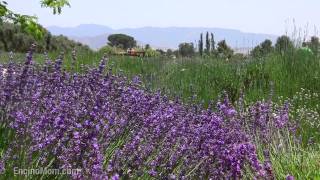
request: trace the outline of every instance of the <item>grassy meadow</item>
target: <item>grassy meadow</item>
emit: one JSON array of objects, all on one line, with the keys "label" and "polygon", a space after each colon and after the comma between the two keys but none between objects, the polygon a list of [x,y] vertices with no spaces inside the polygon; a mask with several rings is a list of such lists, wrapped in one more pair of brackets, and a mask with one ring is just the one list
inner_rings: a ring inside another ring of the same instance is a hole
[{"label": "grassy meadow", "polygon": [[[272,54],[266,57],[254,59],[255,58],[248,58],[244,60],[238,60],[236,59],[229,61],[222,59],[210,57],[206,58],[195,57],[191,58],[183,58],[171,59],[167,57],[155,57],[145,58],[121,56],[112,56],[108,57],[108,64],[112,68],[114,73],[120,73],[130,78],[137,76],[141,76],[146,88],[152,90],[160,90],[171,96],[179,96],[186,100],[195,94],[198,101],[203,101],[207,103],[212,100],[215,100],[222,91],[227,91],[233,102],[236,101],[242,91],[245,95],[247,100],[251,102],[268,98],[271,88],[276,98],[280,96],[291,98],[303,88],[315,93],[320,92],[320,59],[301,52],[296,52],[294,54],[283,56]],[[90,53],[80,53],[77,53],[75,70],[71,68],[72,64],[72,54],[67,54],[63,55],[64,67],[68,70],[73,70],[80,71],[85,66],[90,67],[94,67],[98,66],[103,54],[94,52]],[[13,54],[13,61],[19,62],[23,62],[25,58],[25,54]],[[38,53],[35,58],[38,63],[45,63],[46,56]],[[2,62],[9,62],[9,53],[6,53],[1,56]],[[56,53],[52,53],[47,56],[54,61],[60,55]],[[320,99],[315,99],[316,103]]]}]

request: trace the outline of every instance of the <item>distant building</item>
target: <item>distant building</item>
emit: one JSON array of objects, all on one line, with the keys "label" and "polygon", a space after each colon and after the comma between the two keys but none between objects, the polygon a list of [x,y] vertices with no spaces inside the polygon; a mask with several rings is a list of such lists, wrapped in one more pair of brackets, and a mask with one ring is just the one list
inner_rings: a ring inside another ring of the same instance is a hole
[{"label": "distant building", "polygon": [[234,50],[234,53],[238,53],[246,55],[249,55],[251,50],[253,49],[249,47],[243,47],[241,48],[236,48],[232,49]]}]

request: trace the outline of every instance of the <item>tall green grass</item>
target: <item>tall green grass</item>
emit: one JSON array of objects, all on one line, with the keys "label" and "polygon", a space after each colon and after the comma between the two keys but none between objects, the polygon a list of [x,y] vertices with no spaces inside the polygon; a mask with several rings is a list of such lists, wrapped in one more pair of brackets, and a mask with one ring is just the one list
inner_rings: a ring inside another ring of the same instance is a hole
[{"label": "tall green grass", "polygon": [[302,88],[310,90],[312,92],[320,92],[320,68],[319,59],[312,57],[302,57],[296,56],[292,57],[284,57],[276,55],[271,55],[261,59],[249,59],[239,62],[230,62],[220,59],[207,59],[195,58],[173,59],[155,58],[151,59],[125,58],[110,57],[110,63],[114,64],[115,71],[122,70],[127,76],[131,77],[135,75],[140,75],[148,87],[154,90],[159,89],[163,90],[168,94],[173,95],[179,95],[186,99],[195,94],[199,101],[203,100],[206,102],[213,100],[223,91],[227,91],[233,101],[237,100],[242,90],[249,101],[255,101],[267,98],[270,92],[271,85],[272,83],[275,96],[291,97]]},{"label": "tall green grass", "polygon": [[[148,89],[155,90],[159,89],[172,96],[180,96],[185,100],[194,95],[198,101],[205,101],[214,100],[222,91],[226,91],[233,101],[237,100],[242,90],[248,101],[254,101],[267,98],[270,91],[271,83],[273,83],[273,89],[276,96],[291,97],[302,88],[315,92],[320,92],[320,59],[316,57],[304,54],[301,52],[297,51],[292,54],[281,56],[276,54],[272,54],[266,57],[254,59],[250,58],[242,61],[227,61],[223,59],[215,58],[188,58],[170,59],[166,57],[144,58],[121,56],[113,56],[109,57],[109,63],[113,68],[113,73],[122,73],[130,78],[134,76],[139,75]],[[79,52],[77,55],[77,60],[75,70],[80,72],[83,66],[97,66],[103,54],[99,53],[85,53]],[[64,64],[66,69],[71,70],[72,60],[72,54],[64,54]],[[13,57],[14,61],[24,62],[24,54],[15,54]],[[37,54],[35,58],[38,62],[43,63],[45,58],[44,55]],[[1,61],[9,61],[8,53],[2,53]],[[54,60],[60,55],[57,53],[50,53],[49,57]]]}]

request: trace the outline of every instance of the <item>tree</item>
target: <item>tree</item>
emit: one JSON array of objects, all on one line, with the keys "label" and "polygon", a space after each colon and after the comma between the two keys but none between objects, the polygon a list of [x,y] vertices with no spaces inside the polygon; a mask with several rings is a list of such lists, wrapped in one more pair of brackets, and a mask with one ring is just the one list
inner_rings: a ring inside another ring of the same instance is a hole
[{"label": "tree", "polygon": [[209,32],[207,32],[206,35],[206,47],[205,51],[207,55],[210,55],[210,42],[211,44],[209,36]]},{"label": "tree", "polygon": [[251,56],[256,57],[263,57],[269,54],[273,51],[272,41],[268,39],[264,41],[257,46],[250,52]]},{"label": "tree", "polygon": [[195,52],[193,43],[181,43],[179,46],[179,54],[184,57],[190,57],[194,56]]},{"label": "tree", "polygon": [[158,50],[154,50],[150,48],[151,49],[147,49],[145,52],[145,56],[148,57],[157,57],[163,55],[160,53],[165,53],[161,51],[163,50],[156,49]]},{"label": "tree", "polygon": [[47,33],[45,40],[46,38],[46,50],[49,51],[50,50],[51,40],[52,40],[52,36],[50,32],[48,32],[48,35]]},{"label": "tree", "polygon": [[199,45],[198,44],[199,48],[199,52],[200,56],[203,56],[203,35],[201,32],[200,36]]},{"label": "tree", "polygon": [[213,33],[211,33],[211,53],[214,54],[215,52],[215,42]]},{"label": "tree", "polygon": [[174,49],[173,54],[176,58],[177,57],[180,55],[179,50],[179,49],[175,50]]},{"label": "tree", "polygon": [[113,34],[108,37],[108,42],[109,40],[108,45],[109,45],[113,47],[115,46],[116,47],[120,47],[125,49],[130,48],[132,48],[136,46],[136,42],[134,38],[130,36],[123,34]]},{"label": "tree", "polygon": [[151,48],[150,44],[146,44],[145,47],[146,50],[151,49]]},{"label": "tree", "polygon": [[308,47],[310,50],[311,48],[311,50],[315,56],[318,56],[319,52],[320,44],[319,38],[315,36],[312,36],[310,41],[306,42],[303,43],[304,48],[305,47]]},{"label": "tree", "polygon": [[250,55],[255,58],[259,58],[262,57],[261,48],[260,44],[259,46],[258,44],[257,46],[253,48],[250,52]]},{"label": "tree", "polygon": [[261,43],[262,54],[265,55],[266,55],[272,52],[273,51],[272,42],[271,40],[267,39]]},{"label": "tree", "polygon": [[156,53],[157,52],[161,55],[165,55],[166,52],[164,50],[160,49],[156,49]]},{"label": "tree", "polygon": [[46,51],[62,51],[67,52],[71,50],[76,47],[86,51],[90,51],[89,46],[84,46],[63,36],[54,36],[50,34],[46,29],[44,32],[44,38],[38,39],[22,30],[21,26],[16,24],[8,23],[3,23],[3,26],[0,26],[0,39],[1,45],[0,49],[5,51],[9,51],[24,52],[28,51],[30,47],[33,43],[37,44],[35,51],[43,53],[46,49]]},{"label": "tree", "polygon": [[291,52],[294,50],[294,45],[293,43],[288,36],[282,35],[284,36],[282,36],[278,38],[276,43],[275,46],[276,51],[281,55],[285,55],[286,53]]},{"label": "tree", "polygon": [[[43,28],[37,23],[37,18],[34,16],[22,15],[14,12],[7,7],[8,3],[6,1],[2,1],[0,0],[0,25],[4,23],[5,22],[11,22],[15,24],[19,24],[24,31],[29,33],[31,34],[38,39],[42,38],[45,32]],[[53,10],[53,14],[60,14],[62,10],[62,8],[66,6],[70,6],[69,1],[67,0],[41,0],[40,2],[41,6],[46,8],[50,8]]]},{"label": "tree", "polygon": [[231,58],[233,54],[233,50],[228,46],[225,40],[220,41],[217,45],[217,51],[220,56],[227,58]]},{"label": "tree", "polygon": [[117,54],[117,48],[116,47],[112,47],[107,45],[105,46],[104,46],[101,48],[100,48],[98,52],[102,54],[112,55]]},{"label": "tree", "polygon": [[166,54],[167,56],[171,56],[175,54],[174,53],[172,49],[167,49]]}]

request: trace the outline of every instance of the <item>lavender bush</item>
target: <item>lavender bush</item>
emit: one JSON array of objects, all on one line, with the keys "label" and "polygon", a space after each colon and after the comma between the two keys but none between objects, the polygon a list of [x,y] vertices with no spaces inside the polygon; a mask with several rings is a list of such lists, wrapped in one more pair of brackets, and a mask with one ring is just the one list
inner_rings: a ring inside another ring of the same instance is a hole
[{"label": "lavender bush", "polygon": [[264,161],[259,160],[254,140],[256,136],[267,144],[275,133],[269,131],[274,127],[280,128],[289,127],[288,104],[276,109],[272,108],[271,102],[259,102],[246,109],[237,110],[231,104],[226,96],[223,101],[217,103],[217,111],[210,107],[206,109],[196,104],[184,104],[178,99],[172,101],[159,92],[154,93],[145,91],[138,77],[129,81],[125,76],[112,74],[110,69],[105,72],[107,57],[102,58],[99,68],[89,69],[83,74],[65,72],[62,65],[63,60],[61,55],[53,64],[48,58],[45,66],[35,64],[32,59],[33,48],[26,56],[25,65],[20,65],[11,63],[0,66],[0,89],[1,137],[8,139],[0,145],[1,154],[0,169],[4,176],[10,176],[14,167],[25,168],[47,167],[59,169],[81,169],[81,173],[72,175],[72,179],[113,179],[126,178],[187,179],[239,179],[249,175],[253,178],[262,179],[275,179],[268,151],[264,153]]}]

